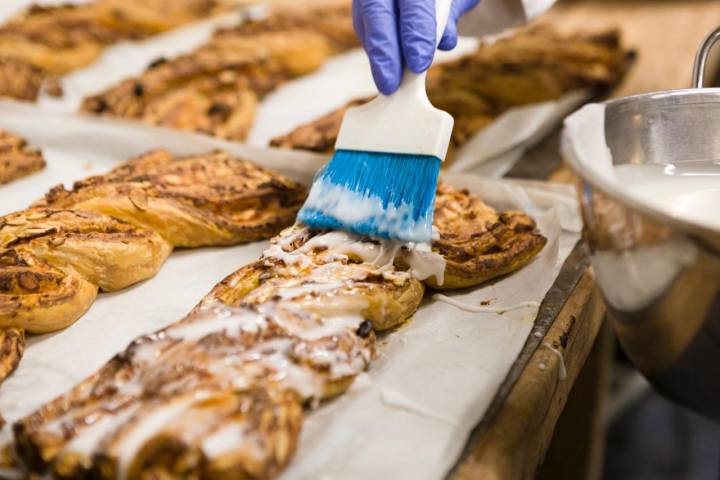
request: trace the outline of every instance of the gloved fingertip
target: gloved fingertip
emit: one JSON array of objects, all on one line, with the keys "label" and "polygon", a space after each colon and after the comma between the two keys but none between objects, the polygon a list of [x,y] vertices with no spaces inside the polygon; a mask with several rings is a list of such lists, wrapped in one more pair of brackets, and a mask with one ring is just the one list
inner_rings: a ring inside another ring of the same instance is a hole
[{"label": "gloved fingertip", "polygon": [[[442,37],[438,45],[438,49],[445,51],[454,49],[458,42],[457,22],[458,18],[457,11],[452,10],[449,19]],[[453,9],[457,8],[455,3],[453,3]]]},{"label": "gloved fingertip", "polygon": [[401,79],[401,72],[389,72],[385,69],[381,68],[374,64],[371,68],[373,79],[380,93],[384,95],[389,95],[395,92],[399,87]]},{"label": "gloved fingertip", "polygon": [[406,55],[405,60],[409,69],[414,73],[421,73],[427,70],[431,65],[433,60],[434,54],[434,44],[433,47],[429,52],[422,52],[416,51],[409,55]]},{"label": "gloved fingertip", "polygon": [[457,46],[458,38],[456,34],[449,35],[447,31],[443,36],[438,46],[438,49],[444,51],[448,51],[453,49]]}]

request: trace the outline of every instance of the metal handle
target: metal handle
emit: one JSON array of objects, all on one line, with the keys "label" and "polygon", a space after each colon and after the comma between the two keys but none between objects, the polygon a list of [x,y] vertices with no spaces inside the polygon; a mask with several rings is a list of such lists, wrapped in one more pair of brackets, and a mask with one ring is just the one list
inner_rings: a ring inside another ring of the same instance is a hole
[{"label": "metal handle", "polygon": [[703,88],[706,65],[710,53],[715,44],[720,40],[720,26],[708,36],[707,36],[698,51],[695,59],[693,71],[693,82],[692,84],[693,88]]}]

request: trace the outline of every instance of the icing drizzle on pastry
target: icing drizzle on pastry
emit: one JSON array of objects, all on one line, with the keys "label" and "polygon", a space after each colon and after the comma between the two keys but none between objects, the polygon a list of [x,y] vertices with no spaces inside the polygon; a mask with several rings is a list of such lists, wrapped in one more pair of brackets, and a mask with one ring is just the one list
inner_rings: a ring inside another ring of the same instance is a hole
[{"label": "icing drizzle on pastry", "polygon": [[264,253],[264,258],[273,258],[281,260],[288,265],[296,265],[307,268],[311,261],[309,254],[321,249],[330,260],[339,259],[348,260],[349,258],[373,265],[382,270],[392,269],[397,259],[408,265],[408,273],[419,280],[424,280],[434,276],[439,285],[443,284],[446,261],[442,256],[432,251],[430,244],[425,243],[403,242],[387,239],[365,237],[343,231],[331,231],[315,235],[299,248],[288,251],[290,246],[301,236],[309,234],[309,229],[297,226],[285,231],[295,230],[294,234],[285,235],[281,234]]}]

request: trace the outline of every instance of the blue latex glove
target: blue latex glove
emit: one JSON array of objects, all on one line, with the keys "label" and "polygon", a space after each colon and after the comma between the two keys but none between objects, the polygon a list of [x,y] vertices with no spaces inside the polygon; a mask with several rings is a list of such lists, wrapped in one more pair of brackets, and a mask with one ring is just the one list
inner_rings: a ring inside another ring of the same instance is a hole
[{"label": "blue latex glove", "polygon": [[[372,74],[379,91],[386,95],[393,93],[399,87],[405,63],[414,73],[421,73],[430,67],[435,53],[436,35],[435,0],[353,0],[353,24],[362,44],[370,59]],[[442,50],[452,50],[457,44],[457,22],[460,17],[478,4],[480,0],[453,0],[452,6],[447,26],[438,48]]]}]

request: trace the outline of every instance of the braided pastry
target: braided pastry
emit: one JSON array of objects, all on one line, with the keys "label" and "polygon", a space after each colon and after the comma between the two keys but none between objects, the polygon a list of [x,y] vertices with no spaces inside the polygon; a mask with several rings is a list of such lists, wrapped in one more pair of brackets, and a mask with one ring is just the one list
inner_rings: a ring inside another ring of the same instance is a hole
[{"label": "braided pastry", "polygon": [[106,214],[126,221],[138,227],[152,230],[176,247],[192,247],[234,244],[268,238],[293,222],[296,214],[304,199],[305,189],[295,182],[245,160],[234,158],[223,152],[177,158],[165,150],[158,150],[129,161],[107,174],[76,182],[72,190],[67,190],[62,186],[55,187],[36,205],[54,208],[69,208]]},{"label": "braided pastry", "polygon": [[[15,448],[25,464],[35,471],[51,470],[58,478],[267,478],[276,476],[291,459],[298,442],[302,420],[302,406],[341,394],[375,357],[375,330],[387,330],[402,324],[416,311],[423,297],[424,285],[401,264],[413,265],[413,254],[443,260],[438,254],[404,248],[396,265],[397,247],[337,232],[319,232],[295,225],[273,240],[261,259],[236,271],[216,286],[186,318],[159,331],[138,338],[91,377],[14,425]],[[449,202],[454,200],[464,205],[471,195],[442,186],[443,195],[451,195],[439,215],[444,216]],[[464,229],[486,228],[485,216],[467,217]],[[449,217],[438,225],[440,237],[451,238],[455,232],[445,230],[457,217]],[[465,253],[481,260],[485,253],[471,249]],[[487,271],[478,271],[478,278],[487,278]],[[515,269],[528,260],[511,263]]]},{"label": "braided pastry", "polygon": [[106,174],[77,182],[72,190],[56,187],[31,209],[0,217],[0,328],[24,329],[31,333],[44,333],[63,328],[74,322],[90,307],[99,290],[110,291],[121,289],[155,275],[174,247],[193,247],[211,245],[227,245],[267,238],[292,223],[304,197],[305,188],[280,175],[267,171],[247,161],[218,152],[206,155],[176,158],[166,151],[155,151],[129,161]]}]

